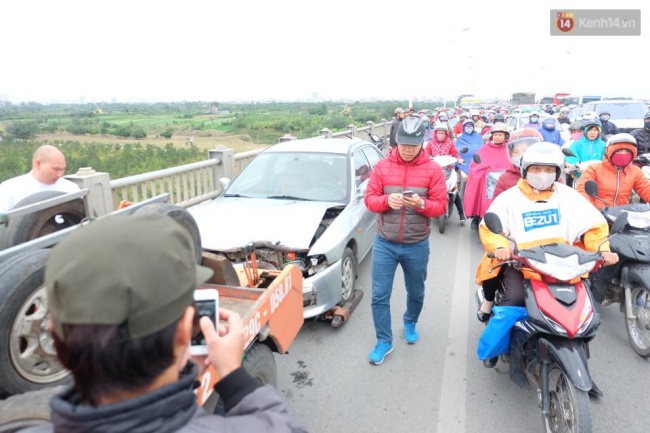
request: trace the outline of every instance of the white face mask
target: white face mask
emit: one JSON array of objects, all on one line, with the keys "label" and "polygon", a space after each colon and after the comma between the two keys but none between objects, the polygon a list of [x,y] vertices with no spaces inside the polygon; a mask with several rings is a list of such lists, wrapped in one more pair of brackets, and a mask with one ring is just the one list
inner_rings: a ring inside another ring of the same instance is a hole
[{"label": "white face mask", "polygon": [[466,134],[471,134],[474,130],[474,128],[470,127],[465,127],[464,130]]},{"label": "white face mask", "polygon": [[539,191],[543,191],[547,190],[552,186],[555,181],[556,175],[555,173],[549,173],[544,172],[540,173],[527,173],[526,180],[530,186]]},{"label": "white face mask", "polygon": [[521,156],[513,156],[511,157],[513,165],[517,166],[515,167],[519,167],[521,166],[521,162],[523,155],[519,155]]}]

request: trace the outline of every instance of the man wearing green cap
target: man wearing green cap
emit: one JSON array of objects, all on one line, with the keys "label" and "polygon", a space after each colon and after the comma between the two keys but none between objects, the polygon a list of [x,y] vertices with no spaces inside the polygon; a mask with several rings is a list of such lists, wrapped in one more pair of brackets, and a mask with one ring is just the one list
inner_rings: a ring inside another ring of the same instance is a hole
[{"label": "man wearing green cap", "polygon": [[194,391],[199,366],[187,360],[194,316],[193,295],[196,288],[210,278],[212,270],[195,264],[193,242],[186,230],[168,216],[150,215],[146,216],[116,216],[98,220],[78,229],[51,250],[45,273],[52,334],[59,361],[72,373],[74,384],[57,395],[50,402],[52,424],[30,428],[28,432],[76,431],[127,432],[232,432],[236,431],[305,432],[289,411],[282,397],[270,385],[262,386],[241,367],[244,345],[244,330],[239,314],[219,308],[220,323],[217,330],[209,318],[201,317],[200,326],[208,344],[208,356],[199,365],[212,364],[222,379],[214,387],[223,400],[227,416],[209,415],[197,405]]}]

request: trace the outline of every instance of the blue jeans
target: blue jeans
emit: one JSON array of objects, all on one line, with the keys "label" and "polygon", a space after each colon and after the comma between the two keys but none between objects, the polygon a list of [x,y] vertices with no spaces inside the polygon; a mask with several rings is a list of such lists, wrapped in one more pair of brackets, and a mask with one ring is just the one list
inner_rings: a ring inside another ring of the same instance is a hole
[{"label": "blue jeans", "polygon": [[395,274],[398,264],[402,266],[407,294],[407,304],[403,319],[408,321],[417,322],[423,306],[425,282],[430,251],[428,238],[414,244],[401,244],[393,243],[375,235],[372,256],[372,299],[371,304],[374,324],[378,342],[392,343],[390,301]]}]

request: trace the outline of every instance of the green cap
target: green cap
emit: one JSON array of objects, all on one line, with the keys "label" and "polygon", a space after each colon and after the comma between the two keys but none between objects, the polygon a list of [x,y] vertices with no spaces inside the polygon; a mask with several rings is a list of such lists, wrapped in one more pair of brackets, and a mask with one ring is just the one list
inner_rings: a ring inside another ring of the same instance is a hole
[{"label": "green cap", "polygon": [[187,230],[170,217],[162,215],[134,215],[102,218],[76,230],[51,250],[45,272],[45,279],[49,309],[55,333],[64,341],[63,324],[92,325],[125,325],[131,339],[137,339],[154,333],[177,321],[188,306],[192,305],[194,289],[212,276],[213,270],[195,264],[193,242]]}]

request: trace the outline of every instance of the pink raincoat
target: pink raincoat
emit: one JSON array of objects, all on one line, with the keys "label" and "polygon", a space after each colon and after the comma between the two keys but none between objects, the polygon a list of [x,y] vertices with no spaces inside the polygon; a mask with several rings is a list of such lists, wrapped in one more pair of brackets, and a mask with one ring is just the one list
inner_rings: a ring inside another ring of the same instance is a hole
[{"label": "pink raincoat", "polygon": [[481,164],[472,161],[470,167],[464,194],[464,205],[466,216],[478,216],[482,218],[486,212],[493,199],[493,194],[499,177],[511,164],[507,156],[507,141],[500,145],[495,144],[490,140],[475,153],[481,158]]}]

